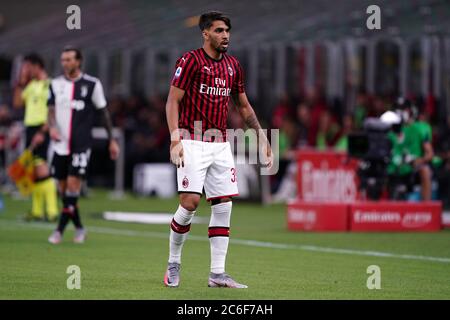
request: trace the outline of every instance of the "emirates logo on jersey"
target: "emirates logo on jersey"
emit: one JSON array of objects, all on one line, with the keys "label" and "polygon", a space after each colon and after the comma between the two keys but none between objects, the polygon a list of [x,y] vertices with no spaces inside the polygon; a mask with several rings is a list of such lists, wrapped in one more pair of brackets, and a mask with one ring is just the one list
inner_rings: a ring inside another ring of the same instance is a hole
[{"label": "emirates logo on jersey", "polygon": [[185,188],[186,189],[189,185],[189,181],[187,177],[185,176],[182,181],[182,185],[184,189]]},{"label": "emirates logo on jersey", "polygon": [[228,72],[230,76],[233,76],[234,73],[232,68],[229,66],[228,67]]},{"label": "emirates logo on jersey", "polygon": [[212,87],[205,84],[204,83],[200,84],[200,93],[205,94],[220,96],[230,96],[231,90],[231,89],[226,87],[226,81],[225,79],[215,78],[214,81],[214,85],[215,83],[216,87]]}]

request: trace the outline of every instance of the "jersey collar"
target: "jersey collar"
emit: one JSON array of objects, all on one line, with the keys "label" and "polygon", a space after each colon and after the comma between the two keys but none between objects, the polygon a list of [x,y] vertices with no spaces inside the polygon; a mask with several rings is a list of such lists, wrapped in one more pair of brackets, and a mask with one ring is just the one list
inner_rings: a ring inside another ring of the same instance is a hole
[{"label": "jersey collar", "polygon": [[71,82],[76,82],[82,78],[84,74],[83,72],[80,72],[80,74],[77,78],[73,79],[69,79],[64,73],[63,75],[65,79]]},{"label": "jersey collar", "polygon": [[203,47],[201,49],[205,57],[212,60],[213,61],[218,62],[222,61],[222,60],[224,57],[224,53],[222,53],[222,55],[220,59],[215,59],[208,55],[206,51],[205,51]]}]

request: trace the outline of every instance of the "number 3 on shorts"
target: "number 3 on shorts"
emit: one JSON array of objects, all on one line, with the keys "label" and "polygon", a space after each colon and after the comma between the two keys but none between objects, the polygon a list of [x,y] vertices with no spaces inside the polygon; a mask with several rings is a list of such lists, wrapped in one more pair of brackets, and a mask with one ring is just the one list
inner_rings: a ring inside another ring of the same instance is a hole
[{"label": "number 3 on shorts", "polygon": [[231,178],[231,182],[234,183],[236,182],[236,170],[235,168],[231,168],[231,173],[232,177]]}]

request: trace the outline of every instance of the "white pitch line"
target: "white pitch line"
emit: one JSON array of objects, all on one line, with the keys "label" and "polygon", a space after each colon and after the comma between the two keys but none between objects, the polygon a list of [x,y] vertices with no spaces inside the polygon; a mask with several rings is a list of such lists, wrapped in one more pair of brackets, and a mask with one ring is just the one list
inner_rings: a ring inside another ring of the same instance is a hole
[{"label": "white pitch line", "polygon": [[[385,252],[360,250],[340,248],[324,247],[312,245],[303,245],[276,243],[254,240],[250,240],[231,238],[230,243],[253,247],[277,249],[300,250],[305,251],[352,255],[402,259],[407,260],[411,260],[428,261],[444,263],[450,263],[450,258],[405,254],[400,254]],[[153,238],[168,239],[169,233],[146,231],[145,232],[141,231],[103,227],[97,227],[93,226],[88,228],[88,232],[92,232],[102,234],[120,235],[134,237],[148,237]],[[30,228],[50,230],[54,229],[55,226],[41,223],[30,223],[7,220],[0,220],[0,227],[13,226],[26,227]],[[208,238],[203,236],[189,235],[189,240],[209,242]]]}]

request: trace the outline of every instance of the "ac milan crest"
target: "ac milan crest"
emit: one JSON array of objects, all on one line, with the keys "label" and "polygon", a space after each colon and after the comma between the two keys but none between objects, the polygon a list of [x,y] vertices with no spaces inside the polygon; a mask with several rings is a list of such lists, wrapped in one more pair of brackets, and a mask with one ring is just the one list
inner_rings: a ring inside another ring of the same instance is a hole
[{"label": "ac milan crest", "polygon": [[229,66],[228,67],[228,71],[230,76],[233,76],[234,73],[232,68]]},{"label": "ac milan crest", "polygon": [[185,176],[182,181],[182,185],[184,189],[185,188],[186,189],[189,185],[189,181],[186,176]]}]

